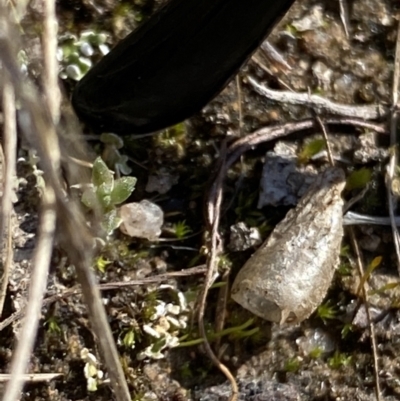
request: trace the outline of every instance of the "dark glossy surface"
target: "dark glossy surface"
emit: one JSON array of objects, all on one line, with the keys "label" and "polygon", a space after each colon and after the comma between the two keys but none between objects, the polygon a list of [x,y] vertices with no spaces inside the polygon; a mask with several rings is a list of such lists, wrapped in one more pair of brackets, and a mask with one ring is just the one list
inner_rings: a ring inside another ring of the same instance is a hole
[{"label": "dark glossy surface", "polygon": [[186,119],[206,105],[209,101],[219,93],[263,40],[295,0],[172,0],[145,24],[125,38],[86,75],[78,84],[73,95],[72,103],[80,118],[96,129],[124,134],[145,133],[162,129]]}]

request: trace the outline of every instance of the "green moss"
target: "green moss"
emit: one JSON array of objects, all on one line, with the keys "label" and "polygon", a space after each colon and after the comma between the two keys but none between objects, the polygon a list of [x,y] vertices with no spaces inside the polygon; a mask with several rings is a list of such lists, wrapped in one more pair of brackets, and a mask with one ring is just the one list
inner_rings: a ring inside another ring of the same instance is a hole
[{"label": "green moss", "polygon": [[315,359],[320,359],[323,353],[323,349],[319,347],[315,347],[309,354],[310,358]]},{"label": "green moss", "polygon": [[46,327],[49,334],[60,334],[62,331],[60,327],[56,318],[55,317],[51,317],[45,322],[44,326]]},{"label": "green moss", "polygon": [[345,353],[340,353],[339,351],[335,351],[334,355],[330,358],[328,360],[328,365],[333,369],[340,369],[341,367],[348,366],[352,361],[352,357]]},{"label": "green moss", "polygon": [[286,372],[295,373],[299,370],[301,366],[300,361],[298,358],[292,358],[286,361],[284,369]]},{"label": "green moss", "polygon": [[189,235],[191,232],[192,234],[192,229],[186,224],[186,220],[185,220],[175,223],[172,227],[174,232],[177,239],[182,239]]},{"label": "green moss", "polygon": [[354,189],[361,189],[365,188],[367,184],[371,182],[372,176],[372,172],[369,168],[364,167],[357,170],[355,170],[347,177],[346,184],[346,188],[349,192],[350,191]]},{"label": "green moss", "polygon": [[336,306],[332,305],[332,301],[328,299],[328,301],[320,305],[317,309],[317,315],[325,324],[329,320],[335,319],[337,316],[337,310]]},{"label": "green moss", "polygon": [[298,155],[298,162],[301,164],[306,164],[312,157],[320,152],[324,149],[326,148],[325,141],[324,139],[318,139],[320,138],[309,141],[307,141],[303,146],[301,150]]}]

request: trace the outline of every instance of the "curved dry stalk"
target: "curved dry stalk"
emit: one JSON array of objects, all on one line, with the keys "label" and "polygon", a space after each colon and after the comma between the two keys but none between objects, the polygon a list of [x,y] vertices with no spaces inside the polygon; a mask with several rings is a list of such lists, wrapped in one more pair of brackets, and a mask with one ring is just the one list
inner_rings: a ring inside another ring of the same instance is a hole
[{"label": "curved dry stalk", "polygon": [[[220,216],[220,211],[222,199],[222,185],[217,185],[223,180],[225,173],[225,167],[223,162],[219,169],[218,177],[212,188],[207,204],[207,218],[210,229],[210,244],[207,257],[207,271],[202,291],[199,298],[198,317],[198,324],[200,333],[207,355],[219,370],[223,373],[230,383],[231,387],[231,392],[230,401],[236,401],[238,397],[238,386],[234,377],[227,366],[221,363],[213,351],[208,340],[204,325],[204,315],[207,296],[208,292],[218,275],[217,270],[218,256],[221,252],[221,247],[220,238],[218,232]],[[223,161],[225,154],[225,145],[221,152]]]}]

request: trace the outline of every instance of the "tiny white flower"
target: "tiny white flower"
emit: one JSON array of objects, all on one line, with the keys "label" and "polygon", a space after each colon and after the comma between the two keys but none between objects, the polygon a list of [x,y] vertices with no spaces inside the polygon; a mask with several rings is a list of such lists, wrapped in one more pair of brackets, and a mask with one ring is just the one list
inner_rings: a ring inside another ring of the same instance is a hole
[{"label": "tiny white flower", "polygon": [[84,375],[86,379],[90,379],[90,378],[98,376],[97,375],[97,368],[93,365],[89,363],[86,363],[84,367]]},{"label": "tiny white flower", "polygon": [[143,326],[143,331],[155,338],[159,339],[161,336],[159,332],[158,332],[153,328],[150,325],[146,324],[144,325]]},{"label": "tiny white flower", "polygon": [[181,324],[180,324],[179,320],[174,317],[170,316],[166,316],[166,318],[170,324],[177,328],[181,328]]},{"label": "tiny white flower", "polygon": [[168,312],[172,314],[177,315],[181,312],[181,310],[180,306],[169,303],[166,307],[167,311]]},{"label": "tiny white flower", "polygon": [[187,303],[185,295],[181,292],[179,291],[177,294],[181,310],[184,311],[187,309]]},{"label": "tiny white flower", "polygon": [[87,390],[91,392],[93,392],[97,391],[97,383],[96,379],[92,378],[89,378],[87,381]]}]

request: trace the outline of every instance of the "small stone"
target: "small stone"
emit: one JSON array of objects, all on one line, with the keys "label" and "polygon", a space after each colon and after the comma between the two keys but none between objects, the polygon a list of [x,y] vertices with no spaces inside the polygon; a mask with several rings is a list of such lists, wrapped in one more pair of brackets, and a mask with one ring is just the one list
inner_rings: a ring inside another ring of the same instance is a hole
[{"label": "small stone", "polygon": [[267,206],[287,206],[296,205],[300,197],[304,194],[315,179],[317,173],[316,168],[310,165],[306,166],[298,165],[297,154],[296,156],[297,149],[290,145],[283,142],[278,142],[275,147],[273,152],[268,152],[266,156],[260,184],[261,188],[258,204],[258,209]]},{"label": "small stone", "polygon": [[143,200],[138,203],[131,203],[123,205],[119,210],[119,214],[122,221],[120,229],[123,233],[132,237],[141,238],[145,238],[151,241],[157,240],[161,233],[161,229],[163,222],[163,211],[159,206],[147,200]]},{"label": "small stone", "polygon": [[305,335],[297,339],[296,343],[304,355],[310,355],[313,351],[317,350],[324,354],[330,353],[334,351],[336,345],[334,340],[330,334],[326,332],[319,328],[315,329],[309,329],[305,331]]},{"label": "small stone", "polygon": [[228,246],[230,250],[236,252],[245,250],[261,244],[262,240],[261,235],[258,229],[254,227],[249,228],[244,222],[240,222],[230,227],[231,232],[230,235],[230,241]]}]

